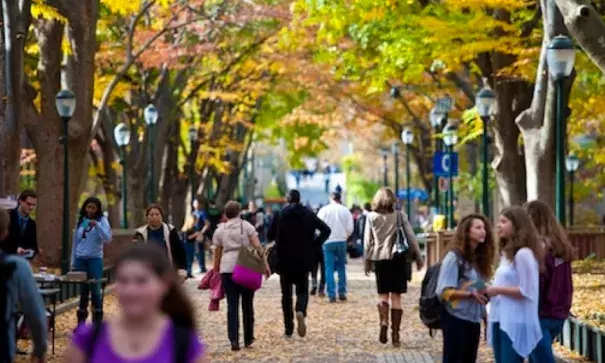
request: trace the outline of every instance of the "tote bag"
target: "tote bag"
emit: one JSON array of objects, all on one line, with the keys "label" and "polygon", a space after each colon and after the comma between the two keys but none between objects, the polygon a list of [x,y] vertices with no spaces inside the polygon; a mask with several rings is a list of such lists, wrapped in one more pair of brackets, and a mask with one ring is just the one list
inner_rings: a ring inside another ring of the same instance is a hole
[{"label": "tote bag", "polygon": [[[262,253],[253,247],[242,245],[239,250],[237,261],[232,276],[232,281],[241,286],[254,291],[258,290],[262,284],[262,276],[265,269],[265,262]],[[243,225],[242,228],[242,236],[245,237],[243,233]]]}]

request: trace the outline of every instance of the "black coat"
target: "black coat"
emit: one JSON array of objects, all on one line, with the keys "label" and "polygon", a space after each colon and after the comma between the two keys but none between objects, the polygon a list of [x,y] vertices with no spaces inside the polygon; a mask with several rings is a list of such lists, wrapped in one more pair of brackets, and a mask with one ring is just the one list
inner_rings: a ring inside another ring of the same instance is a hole
[{"label": "black coat", "polygon": [[[174,268],[178,270],[186,270],[186,255],[183,243],[175,227],[166,223],[162,223],[164,237],[164,241],[166,244],[166,250],[170,252],[170,259]],[[136,230],[134,238],[135,241],[141,241],[147,244],[148,240],[148,225],[145,225]]]},{"label": "black coat", "polygon": [[19,225],[19,217],[17,209],[13,209],[9,212],[10,218],[9,234],[5,241],[3,241],[1,247],[4,252],[8,254],[16,254],[18,246],[24,249],[33,249],[37,255],[38,251],[37,234],[36,224],[34,220],[30,218],[27,223],[23,233],[21,233],[21,229]]},{"label": "black coat", "polygon": [[[268,240],[275,240],[277,250],[279,273],[286,274],[307,273],[311,271],[315,257],[315,251],[322,246],[329,236],[331,232],[330,228],[322,221],[309,209],[299,204],[291,204],[286,207],[277,215],[273,219],[267,235]],[[319,236],[315,235],[318,229],[320,233]]]}]

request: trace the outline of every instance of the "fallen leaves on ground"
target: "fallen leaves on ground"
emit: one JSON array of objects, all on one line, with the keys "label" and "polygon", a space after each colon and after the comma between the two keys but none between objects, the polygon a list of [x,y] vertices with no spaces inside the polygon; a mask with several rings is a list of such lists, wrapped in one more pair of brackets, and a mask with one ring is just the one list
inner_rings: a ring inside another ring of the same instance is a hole
[{"label": "fallen leaves on ground", "polygon": [[605,274],[574,274],[573,278],[574,288],[574,292],[572,309],[572,313],[579,319],[589,324],[599,328],[605,330]]}]

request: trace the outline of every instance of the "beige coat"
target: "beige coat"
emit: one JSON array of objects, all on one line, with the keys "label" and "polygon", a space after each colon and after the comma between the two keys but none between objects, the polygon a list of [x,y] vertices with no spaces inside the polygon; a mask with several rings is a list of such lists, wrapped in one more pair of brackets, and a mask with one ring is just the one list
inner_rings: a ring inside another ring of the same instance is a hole
[{"label": "beige coat", "polygon": [[381,214],[374,212],[369,213],[366,219],[366,225],[364,231],[364,259],[367,261],[378,261],[389,260],[393,258],[393,253],[396,242],[397,218],[397,213],[401,213],[403,225],[408,242],[409,250],[407,261],[411,262],[416,261],[422,261],[422,255],[412,227],[408,220],[407,216],[403,211],[386,214]]}]

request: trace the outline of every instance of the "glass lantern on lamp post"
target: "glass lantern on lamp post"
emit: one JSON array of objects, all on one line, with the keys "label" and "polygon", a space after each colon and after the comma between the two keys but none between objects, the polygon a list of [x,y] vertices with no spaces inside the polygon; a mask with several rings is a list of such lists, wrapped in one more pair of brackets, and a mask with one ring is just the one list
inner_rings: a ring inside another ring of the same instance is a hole
[{"label": "glass lantern on lamp post", "polygon": [[574,182],[575,174],[579,168],[580,164],[579,158],[575,155],[570,153],[567,157],[565,162],[566,166],[566,170],[568,171],[570,184],[569,189],[569,227],[573,226],[574,222]]},{"label": "glass lantern on lamp post", "polygon": [[490,218],[489,195],[489,181],[488,158],[489,153],[488,128],[488,123],[495,110],[496,104],[496,96],[490,87],[485,87],[479,91],[476,97],[476,106],[483,123],[482,148],[483,159],[482,182],[482,205],[483,213],[486,217]]},{"label": "glass lantern on lamp post", "polygon": [[411,192],[410,181],[411,177],[410,162],[410,146],[414,140],[414,135],[411,129],[407,128],[402,131],[401,137],[402,141],[406,148],[406,212],[409,218],[411,218]]},{"label": "glass lantern on lamp post", "polygon": [[453,169],[452,165],[453,155],[453,149],[458,140],[457,129],[454,125],[449,125],[444,128],[443,133],[443,140],[448,150],[448,159],[450,164],[448,168],[449,172],[449,193],[448,191],[449,207],[448,205],[449,212],[447,220],[448,220],[448,228],[452,229],[454,226],[454,199],[453,176]]}]

